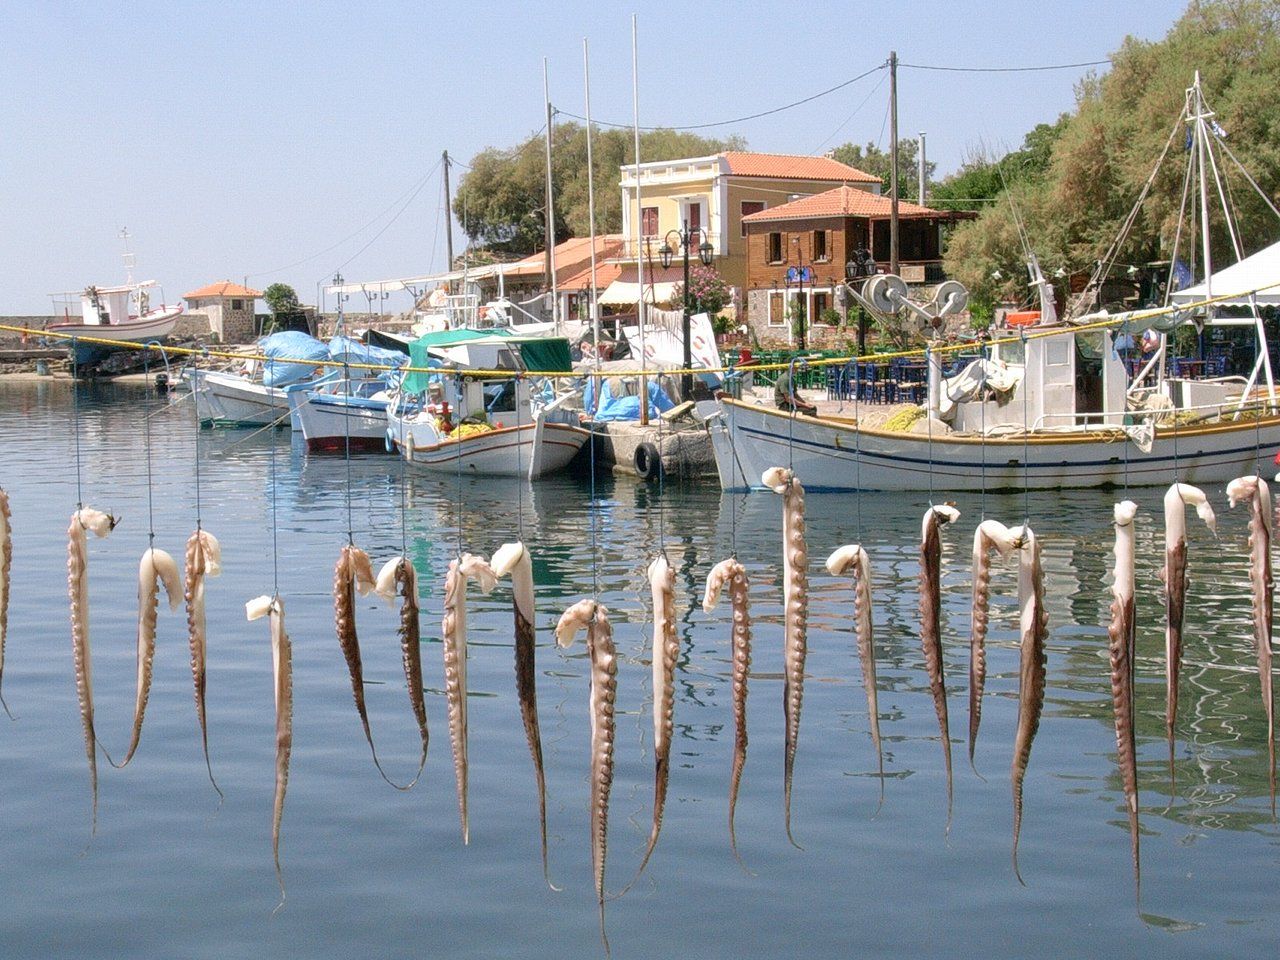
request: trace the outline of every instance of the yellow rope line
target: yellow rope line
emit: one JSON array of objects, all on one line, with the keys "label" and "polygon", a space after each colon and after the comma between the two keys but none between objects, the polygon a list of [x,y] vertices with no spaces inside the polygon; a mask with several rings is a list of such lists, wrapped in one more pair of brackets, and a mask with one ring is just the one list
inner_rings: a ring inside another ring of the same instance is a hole
[{"label": "yellow rope line", "polygon": [[[54,337],[91,344],[139,350],[155,349],[171,355],[331,367],[339,367],[382,372],[393,371],[461,376],[484,379],[511,379],[518,371],[439,367],[394,366],[387,364],[344,362],[282,357],[271,358],[261,354],[213,350],[203,347],[149,346],[143,343],[77,335],[56,331],[0,324],[0,330],[39,337]],[[986,347],[1060,335],[1068,330],[1074,333],[1111,328],[1214,305],[1280,287],[1279,281],[1268,285],[1177,306],[1152,308],[1130,312],[1124,317],[1110,318],[1087,324],[1050,330],[988,340],[936,345],[930,348],[936,354],[959,352],[978,346]],[[790,362],[775,363],[684,369],[638,370],[619,371],[619,375],[638,376],[678,376],[689,374],[788,370]],[[926,356],[925,347],[887,353],[812,359],[807,362],[810,367],[838,366],[856,360],[880,363],[895,359]],[[589,374],[561,371],[523,371],[522,376],[546,378],[579,378]]]}]

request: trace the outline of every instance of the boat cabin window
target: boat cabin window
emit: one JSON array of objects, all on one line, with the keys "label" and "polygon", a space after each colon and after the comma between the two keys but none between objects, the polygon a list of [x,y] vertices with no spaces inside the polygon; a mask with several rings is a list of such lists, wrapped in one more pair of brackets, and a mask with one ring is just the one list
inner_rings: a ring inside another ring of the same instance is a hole
[{"label": "boat cabin window", "polygon": [[1046,345],[1046,363],[1051,366],[1067,365],[1070,361],[1070,342],[1065,338],[1053,338]]},{"label": "boat cabin window", "polygon": [[997,344],[994,348],[996,352],[995,358],[1008,365],[1019,366],[1025,365],[1025,349],[1021,340]]}]

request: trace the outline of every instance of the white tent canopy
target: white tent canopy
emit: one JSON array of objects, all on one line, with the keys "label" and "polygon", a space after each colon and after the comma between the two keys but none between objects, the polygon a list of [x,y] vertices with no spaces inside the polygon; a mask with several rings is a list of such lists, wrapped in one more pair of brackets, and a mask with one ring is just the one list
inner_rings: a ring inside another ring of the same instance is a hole
[{"label": "white tent canopy", "polygon": [[[1174,304],[1186,304],[1209,299],[1228,298],[1219,301],[1224,305],[1247,306],[1253,301],[1260,306],[1280,306],[1280,241],[1228,267],[1214,272],[1210,279],[1174,293],[1170,296]],[[1251,292],[1257,290],[1256,295],[1251,296]]]},{"label": "white tent canopy", "polygon": [[[598,298],[598,304],[612,306],[636,305],[640,298],[640,284],[630,281],[614,280]],[[652,304],[671,303],[674,297],[675,282],[651,282],[645,284],[645,302]]]}]

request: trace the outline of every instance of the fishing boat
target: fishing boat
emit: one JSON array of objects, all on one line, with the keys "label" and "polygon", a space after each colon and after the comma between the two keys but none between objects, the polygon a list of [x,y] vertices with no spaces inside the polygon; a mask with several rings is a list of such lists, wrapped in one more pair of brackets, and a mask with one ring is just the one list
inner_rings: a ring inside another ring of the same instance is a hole
[{"label": "fishing boat", "polygon": [[[154,341],[163,343],[172,332],[184,310],[183,304],[171,305],[162,302],[157,306],[151,306],[151,290],[158,287],[156,281],[149,280],[113,286],[90,286],[78,293],[53,294],[55,314],[63,317],[62,321],[49,324],[46,329],[48,333],[57,335],[60,341],[70,340],[74,361],[79,367],[99,362],[112,353],[131,348],[86,341],[100,339],[138,344]],[[71,319],[78,314],[79,320]]]},{"label": "fishing boat", "polygon": [[[1028,249],[1029,286],[1039,294],[1040,308],[1017,317],[1028,325],[1012,328],[949,378],[942,375],[950,355],[937,343],[926,354],[924,418],[905,431],[864,426],[846,406],[812,415],[724,395],[699,407],[709,426],[720,482],[725,489],[760,488],[762,471],[781,462],[792,466],[810,489],[889,491],[970,491],[1222,483],[1259,470],[1261,458],[1280,444],[1280,413],[1259,306],[1280,304],[1280,256],[1259,256],[1253,269],[1237,269],[1246,261],[1232,225],[1237,267],[1223,270],[1216,284],[1209,248],[1209,189],[1221,194],[1215,146],[1221,132],[1204,101],[1198,74],[1187,94],[1183,117],[1194,149],[1187,153],[1201,182],[1188,175],[1189,207],[1194,216],[1198,200],[1204,283],[1170,296],[1167,307],[1110,314],[1096,309],[1059,321],[1051,287]],[[1187,323],[1253,329],[1254,359],[1249,376],[1170,375],[1169,332]],[[922,333],[942,314],[908,301],[906,284],[892,275],[877,275],[852,294],[865,308],[892,323],[896,314],[923,318]],[[1145,331],[1158,335],[1158,348],[1134,367],[1122,356],[1119,341]],[[847,366],[851,380],[858,381],[875,358]],[[1113,253],[1100,262],[1090,285],[1099,289]],[[1241,279],[1226,285],[1234,268]],[[1170,264],[1179,262],[1176,240]]]},{"label": "fishing boat", "polygon": [[[591,434],[580,425],[579,411],[571,405],[577,397],[575,390],[556,389],[561,380],[523,375],[529,371],[571,372],[568,340],[560,337],[518,338],[499,333],[468,330],[452,330],[426,334],[411,345],[412,365],[420,371],[409,374],[387,408],[387,437],[409,464],[431,472],[536,478],[565,469]],[[512,377],[466,377],[466,369],[481,371],[510,370]],[[431,366],[448,368],[447,375],[419,372]]]},{"label": "fishing boat", "polygon": [[260,427],[282,422],[291,413],[286,387],[318,379],[325,374],[324,364],[331,359],[329,348],[324,342],[297,331],[282,331],[263,338],[256,344],[255,353],[268,359],[247,358],[238,371],[219,371],[193,366],[186,369],[184,376],[192,391],[198,419],[202,426]]},{"label": "fishing boat", "polygon": [[[294,429],[301,432],[309,451],[390,451],[387,435],[387,410],[391,392],[402,378],[394,369],[377,370],[359,367],[339,369],[317,381],[305,381],[285,388]],[[329,342],[329,354],[334,363],[396,368],[408,362],[408,354],[395,350],[385,349],[337,335]]]}]

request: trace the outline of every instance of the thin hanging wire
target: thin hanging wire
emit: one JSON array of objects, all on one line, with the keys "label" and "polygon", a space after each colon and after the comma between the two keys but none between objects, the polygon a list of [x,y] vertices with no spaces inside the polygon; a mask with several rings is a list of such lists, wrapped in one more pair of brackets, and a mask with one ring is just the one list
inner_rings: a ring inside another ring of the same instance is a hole
[{"label": "thin hanging wire", "polygon": [[855,515],[856,537],[859,543],[862,544],[862,496],[860,443],[861,435],[861,418],[859,402],[860,382],[859,372],[862,365],[862,359],[855,361],[854,390],[855,450]]},{"label": "thin hanging wire", "polygon": [[352,475],[350,431],[350,416],[352,411],[351,400],[351,394],[350,369],[348,364],[345,360],[343,366],[344,403],[342,410],[342,414],[344,426],[344,455],[346,475],[345,494],[347,521],[348,544],[354,546],[352,499]]},{"label": "thin hanging wire", "polygon": [[[153,500],[154,484],[150,419],[145,413],[145,399],[144,401],[144,442],[147,477],[148,533],[149,548],[153,548],[155,536],[154,523],[154,504]],[[149,399],[150,391],[150,349],[145,347],[143,351],[144,373],[144,397]]]},{"label": "thin hanging wire", "polygon": [[1023,412],[1024,418],[1022,435],[1023,441],[1023,455],[1022,459],[1023,473],[1024,527],[1029,524],[1029,503],[1030,495],[1029,472],[1029,436],[1030,428],[1028,407],[1029,401],[1029,392],[1026,375],[1029,369],[1029,365],[1027,361],[1027,342],[1026,327],[1021,327],[1020,331],[1023,353]]},{"label": "thin hanging wire", "polygon": [[76,337],[71,337],[73,412],[76,472],[77,510],[83,509],[82,482],[79,394],[78,365]]},{"label": "thin hanging wire", "polygon": [[[598,423],[593,416],[590,435],[588,439],[589,449],[589,472],[590,476],[589,511],[591,546],[591,558],[592,596],[597,605],[599,600],[599,586],[598,569],[599,565],[598,542],[598,519],[599,509],[597,501],[596,476],[597,467],[596,460],[597,430]],[[596,616],[595,606],[593,606],[592,620],[594,624]],[[642,402],[647,402],[647,398],[642,398]],[[598,395],[596,404],[598,410]]]},{"label": "thin hanging wire", "polygon": [[[517,477],[524,478],[524,469],[522,463],[522,455],[523,447],[522,434],[521,385],[523,381],[523,373],[517,373],[514,382],[514,395],[516,418],[516,429],[515,438],[517,458]],[[518,538],[522,544],[524,540],[524,513],[523,509],[524,499],[523,478],[517,491]]]},{"label": "thin hanging wire", "polygon": [[[979,395],[980,411],[980,426],[981,434],[980,447],[981,469],[980,516],[982,521],[986,521],[987,481],[986,475],[987,461],[987,437],[986,410],[988,377],[985,356],[982,360],[982,378]],[[1024,357],[1024,380],[1026,368]],[[1023,383],[1023,390],[1027,389]]]},{"label": "thin hanging wire", "polygon": [[[658,453],[657,462],[658,484],[659,545],[660,551],[665,557],[666,551],[665,526],[665,471],[663,463],[663,458],[665,431],[665,419],[660,411],[656,411],[658,415]],[[647,395],[643,401],[647,406],[649,400]]]},{"label": "thin hanging wire", "polygon": [[272,554],[273,596],[279,598],[278,559],[278,491],[276,453],[276,429],[274,423],[269,430],[270,438],[270,473],[272,528]]},{"label": "thin hanging wire", "polygon": [[[461,425],[461,418],[454,425],[454,448],[456,466],[457,488],[456,504],[457,508],[457,555],[460,560],[463,552],[463,484],[461,438],[459,432]],[[458,407],[460,408],[464,388],[463,379],[460,374],[457,378],[457,391]],[[460,410],[455,409],[455,418]]]},{"label": "thin hanging wire", "polygon": [[[731,494],[731,557],[737,560],[737,520],[738,506],[736,500]],[[739,463],[736,448],[735,430],[736,426],[736,406],[730,406],[730,412],[729,441],[731,449],[731,454],[735,468]]]},{"label": "thin hanging wire", "polygon": [[[926,393],[926,408],[925,415],[927,427],[927,453],[928,457],[929,503],[930,508],[934,508],[934,461],[933,438],[933,419],[928,408],[927,391]],[[925,346],[926,385],[932,377],[932,350],[930,345]]]},{"label": "thin hanging wire", "polygon": [[789,402],[791,408],[788,420],[788,469],[794,473],[794,441],[793,430],[795,418],[798,412],[798,394],[795,379],[795,370],[798,358],[793,357],[790,361],[787,374]]},{"label": "thin hanging wire", "polygon": [[[194,422],[194,474],[196,527],[197,533],[202,529],[201,508],[200,436],[201,430],[200,418],[197,412]],[[197,388],[200,384],[198,358],[193,361],[193,375],[192,382]]]}]

